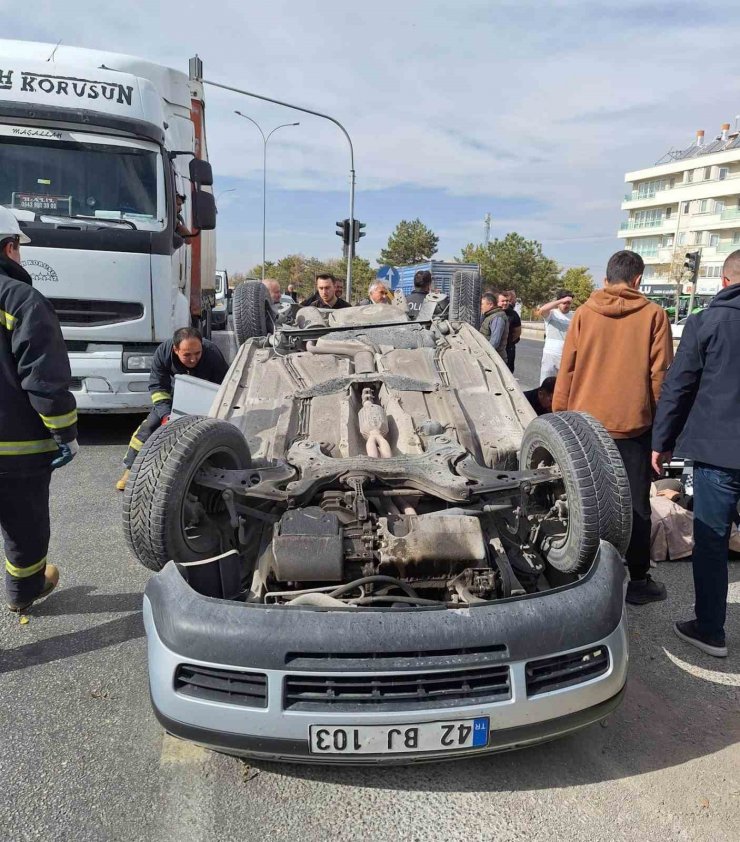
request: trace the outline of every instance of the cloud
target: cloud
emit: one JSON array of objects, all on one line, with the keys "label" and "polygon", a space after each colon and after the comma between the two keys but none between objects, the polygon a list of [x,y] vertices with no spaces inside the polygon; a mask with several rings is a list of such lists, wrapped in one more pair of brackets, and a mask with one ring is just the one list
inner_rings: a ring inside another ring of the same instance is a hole
[{"label": "cloud", "polygon": [[[725,50],[721,66],[715,54],[738,34],[740,11],[733,2],[717,2],[697,16],[694,2],[621,2],[566,0],[551,3],[477,0],[455,3],[438,0],[377,1],[371,6],[352,6],[338,0],[250,2],[212,0],[208,14],[195,2],[121,2],[115,5],[69,0],[64,3],[37,0],[35,17],[6,35],[134,53],[185,70],[188,57],[197,51],[204,60],[206,77],[331,114],[347,127],[355,147],[359,205],[376,206],[371,197],[428,191],[436,200],[412,215],[434,213],[446,233],[439,250],[452,251],[457,230],[473,231],[458,224],[461,200],[470,206],[461,218],[471,220],[482,202],[532,203],[529,212],[506,214],[525,234],[543,239],[579,235],[561,251],[600,260],[617,241],[594,245],[617,230],[625,171],[654,163],[669,147],[689,144],[696,128],[705,127],[708,135],[736,110],[736,54]],[[258,213],[245,199],[257,192],[262,170],[262,142],[256,129],[232,113],[238,107],[267,128],[298,119],[301,126],[283,129],[270,140],[268,159],[270,188],[303,203],[309,193],[321,192],[337,206],[318,221],[332,249],[333,216],[344,215],[349,168],[348,145],[338,128],[325,120],[209,88],[207,111],[210,153],[219,182],[239,190],[220,206],[224,222],[234,213]],[[380,211],[367,230],[387,220]],[[444,215],[445,197],[454,210]],[[301,219],[298,230],[311,230]],[[232,253],[240,246],[229,240]]]}]

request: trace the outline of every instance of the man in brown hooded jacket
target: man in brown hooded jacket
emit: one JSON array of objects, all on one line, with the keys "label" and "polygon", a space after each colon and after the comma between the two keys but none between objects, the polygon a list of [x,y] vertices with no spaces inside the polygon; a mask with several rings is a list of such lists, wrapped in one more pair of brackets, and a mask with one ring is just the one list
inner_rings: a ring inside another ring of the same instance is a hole
[{"label": "man in brown hooded jacket", "polygon": [[577,310],[567,334],[553,399],[553,411],[571,410],[588,412],[601,422],[613,439],[622,456],[629,480],[633,506],[633,529],[626,555],[630,576],[626,599],[634,605],[666,599],[666,588],[649,575],[651,512],[649,497],[651,478],[651,430],[662,383],[674,355],[669,319],[662,308],[646,299],[638,290],[645,264],[638,254],[626,250],[615,253],[608,262],[604,288],[593,292],[584,305]]}]

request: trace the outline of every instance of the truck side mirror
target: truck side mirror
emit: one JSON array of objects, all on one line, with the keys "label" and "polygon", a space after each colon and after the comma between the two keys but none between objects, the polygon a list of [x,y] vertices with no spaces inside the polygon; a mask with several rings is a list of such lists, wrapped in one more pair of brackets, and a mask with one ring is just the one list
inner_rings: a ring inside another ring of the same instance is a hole
[{"label": "truck side mirror", "polygon": [[209,162],[201,159],[193,158],[189,164],[190,179],[199,187],[204,186],[213,186],[213,175],[212,168]]},{"label": "truck side mirror", "polygon": [[197,190],[192,192],[192,215],[193,225],[200,230],[212,230],[216,228],[216,206],[214,196],[210,193],[201,190]]}]

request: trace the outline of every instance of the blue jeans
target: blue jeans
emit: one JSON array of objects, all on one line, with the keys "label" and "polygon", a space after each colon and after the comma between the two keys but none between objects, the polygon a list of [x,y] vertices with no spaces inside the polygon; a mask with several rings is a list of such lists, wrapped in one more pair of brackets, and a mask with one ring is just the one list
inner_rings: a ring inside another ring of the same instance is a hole
[{"label": "blue jeans", "polygon": [[737,518],[737,506],[740,499],[740,469],[729,469],[702,463],[695,463],[693,475],[694,503],[694,531],[693,572],[695,591],[695,614],[700,632],[708,636],[723,638],[728,588],[728,548],[731,525]]}]

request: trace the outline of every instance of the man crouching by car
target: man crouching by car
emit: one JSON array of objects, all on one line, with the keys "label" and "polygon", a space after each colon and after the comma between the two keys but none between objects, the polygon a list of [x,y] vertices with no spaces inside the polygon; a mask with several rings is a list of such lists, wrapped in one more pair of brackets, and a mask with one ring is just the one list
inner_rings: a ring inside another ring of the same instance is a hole
[{"label": "man crouching by car", "polygon": [[162,343],[154,354],[148,387],[153,405],[151,412],[133,434],[124,461],[125,469],[115,488],[121,491],[125,489],[131,467],[139,450],[151,435],[168,420],[172,409],[172,397],[175,374],[185,374],[220,385],[229,368],[221,352],[215,344],[204,338],[196,328],[185,327],[177,330],[171,339]]}]

